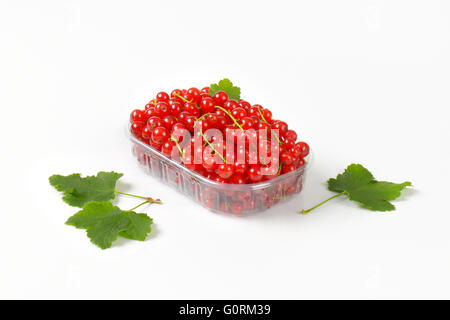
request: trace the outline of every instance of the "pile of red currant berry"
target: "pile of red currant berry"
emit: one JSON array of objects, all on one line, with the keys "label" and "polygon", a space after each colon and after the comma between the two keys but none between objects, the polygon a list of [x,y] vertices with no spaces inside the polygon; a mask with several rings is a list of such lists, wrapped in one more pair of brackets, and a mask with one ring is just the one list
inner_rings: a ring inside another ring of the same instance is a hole
[{"label": "pile of red currant berry", "polygon": [[[272,118],[272,111],[257,104],[253,105],[244,100],[235,101],[229,98],[227,93],[223,91],[215,92],[211,97],[208,86],[200,90],[196,88],[173,90],[170,95],[165,92],[160,92],[146,105],[144,110],[137,109],[132,111],[130,119],[132,133],[139,139],[170,158],[178,157],[187,168],[194,171],[211,180],[223,183],[238,184],[249,184],[269,180],[283,174],[297,170],[305,165],[305,158],[309,153],[309,145],[305,142],[297,142],[297,133],[289,128],[286,122]],[[234,155],[227,154],[227,143],[230,143],[229,136],[236,137],[226,133],[233,132],[257,132],[261,129],[265,129],[269,134],[262,139],[260,134],[255,137],[257,146],[247,143],[243,146],[235,145],[234,150]],[[277,158],[271,157],[270,150],[265,150],[268,157],[258,156],[252,160],[253,148],[260,150],[265,146],[274,144],[277,149]],[[225,138],[219,141],[208,137],[203,133],[212,128],[219,130]],[[193,158],[196,152],[202,153],[202,162],[194,164]],[[189,132],[192,136],[188,139],[176,133],[181,131]],[[195,144],[195,139],[200,139],[200,144]],[[186,161],[186,154],[192,158]],[[210,151],[205,153],[205,147]],[[243,157],[237,157],[242,153]]]}]

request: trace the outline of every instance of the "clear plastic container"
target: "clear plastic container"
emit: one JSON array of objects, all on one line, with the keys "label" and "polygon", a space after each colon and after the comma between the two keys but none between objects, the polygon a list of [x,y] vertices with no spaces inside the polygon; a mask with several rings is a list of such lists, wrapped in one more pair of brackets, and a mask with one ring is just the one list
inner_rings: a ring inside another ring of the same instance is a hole
[{"label": "clear plastic container", "polygon": [[199,174],[190,170],[165,156],[157,150],[139,140],[127,129],[128,135],[132,142],[132,152],[142,167],[151,175],[158,178],[193,200],[214,212],[224,213],[243,214],[262,211],[271,207],[301,192],[304,183],[305,173],[309,163],[310,157],[305,158],[306,165],[292,172],[284,174],[274,179],[259,183],[239,185],[235,184],[227,184],[216,182],[206,178]]}]

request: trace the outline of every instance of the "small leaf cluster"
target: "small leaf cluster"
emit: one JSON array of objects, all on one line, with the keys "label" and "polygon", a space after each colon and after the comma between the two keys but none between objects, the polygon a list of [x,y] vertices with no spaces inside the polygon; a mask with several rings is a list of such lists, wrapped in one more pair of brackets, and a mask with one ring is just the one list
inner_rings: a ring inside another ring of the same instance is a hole
[{"label": "small leaf cluster", "polygon": [[210,96],[214,96],[216,92],[222,91],[226,93],[227,93],[229,99],[231,99],[239,102],[241,89],[238,87],[233,85],[233,83],[228,79],[226,78],[219,81],[218,84],[211,84],[209,90],[209,92]]},{"label": "small leaf cluster", "polygon": [[[69,218],[65,223],[80,229],[86,229],[87,235],[93,243],[103,249],[110,248],[112,244],[119,236],[130,239],[143,241],[151,231],[151,227],[153,220],[145,214],[136,212],[129,210],[125,211],[114,205],[109,201],[115,198],[116,193],[115,188],[118,180],[124,174],[113,172],[100,172],[95,176],[89,176],[84,178],[79,174],[74,174],[66,176],[54,175],[49,178],[49,182],[57,190],[63,193],[63,200],[69,205],[82,208],[82,209]],[[150,197],[146,202],[154,202]]]}]

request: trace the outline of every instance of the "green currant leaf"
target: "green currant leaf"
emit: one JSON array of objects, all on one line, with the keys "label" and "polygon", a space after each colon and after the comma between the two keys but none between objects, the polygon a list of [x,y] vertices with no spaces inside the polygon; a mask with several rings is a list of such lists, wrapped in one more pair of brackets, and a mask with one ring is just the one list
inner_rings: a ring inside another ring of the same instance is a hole
[{"label": "green currant leaf", "polygon": [[83,178],[78,174],[73,174],[68,176],[54,175],[49,178],[49,183],[59,191],[64,193],[63,200],[71,206],[82,207],[90,201],[105,201],[114,199],[115,195],[114,190],[118,179],[123,176],[123,174],[114,172],[100,172],[95,176],[90,176]]},{"label": "green currant leaf", "polygon": [[351,164],[343,173],[338,175],[335,179],[329,179],[328,184],[329,190],[340,193],[344,193],[348,195],[349,199],[358,202],[365,208],[376,211],[390,211],[395,210],[395,206],[388,201],[394,200],[400,196],[402,190],[406,187],[413,185],[409,182],[406,182],[398,184],[390,182],[380,181],[376,181],[370,172],[360,164]]},{"label": "green currant leaf", "polygon": [[226,92],[229,98],[236,101],[239,101],[240,97],[240,88],[236,86],[233,86],[233,83],[228,79],[226,78],[219,81],[218,84],[211,84],[210,87],[209,92],[210,96],[214,96],[215,93],[221,91]]},{"label": "green currant leaf", "polygon": [[75,214],[66,221],[66,224],[74,226],[80,229],[86,229],[91,242],[103,249],[109,248],[119,235],[131,239],[143,241],[151,230],[152,219],[144,214],[139,214],[132,211],[124,211],[113,205],[108,201],[99,202],[93,201],[86,204],[83,209]]}]

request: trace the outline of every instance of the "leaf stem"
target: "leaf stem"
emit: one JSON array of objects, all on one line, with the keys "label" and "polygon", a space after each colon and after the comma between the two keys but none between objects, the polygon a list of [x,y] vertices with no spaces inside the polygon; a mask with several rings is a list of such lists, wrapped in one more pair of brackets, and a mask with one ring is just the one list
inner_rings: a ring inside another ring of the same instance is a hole
[{"label": "leaf stem", "polygon": [[309,213],[310,212],[316,208],[320,206],[333,199],[343,195],[347,193],[344,191],[325,200],[321,202],[315,206],[307,210],[301,210],[300,213],[305,214]]},{"label": "leaf stem", "polygon": [[[257,106],[257,108],[261,117],[261,119],[262,119],[264,123],[268,124],[268,123],[264,117],[262,112],[259,106]],[[277,134],[270,128],[271,133],[273,133],[273,134],[277,140],[280,145],[284,144],[283,143],[279,138]]]},{"label": "leaf stem", "polygon": [[188,100],[185,98],[176,93],[174,93],[175,96],[179,98],[184,102],[188,102],[191,103],[192,101],[193,100]]},{"label": "leaf stem", "polygon": [[214,107],[223,111],[231,118],[235,125],[241,129],[242,130],[243,130],[242,126],[238,123],[236,119],[232,116],[230,112],[224,108],[219,106],[216,106]]},{"label": "leaf stem", "polygon": [[171,133],[170,138],[170,140],[174,142],[176,144],[177,148],[179,151],[183,158],[184,159],[185,159],[185,155],[182,149],[179,144],[178,140],[174,138],[174,137]]},{"label": "leaf stem", "polygon": [[115,190],[113,191],[118,194],[125,195],[133,197],[142,199],[146,199],[147,201],[148,197],[141,196],[127,193],[122,192]]},{"label": "leaf stem", "polygon": [[152,203],[162,204],[162,201],[160,199],[156,199],[156,200],[151,197],[147,197],[131,194],[122,192],[115,190],[113,191],[118,194],[119,194],[133,197],[146,200],[145,202]]},{"label": "leaf stem", "polygon": [[147,201],[143,202],[140,204],[136,206],[131,209],[127,210],[128,211],[132,211],[143,205],[147,203],[149,203],[148,199]]}]

